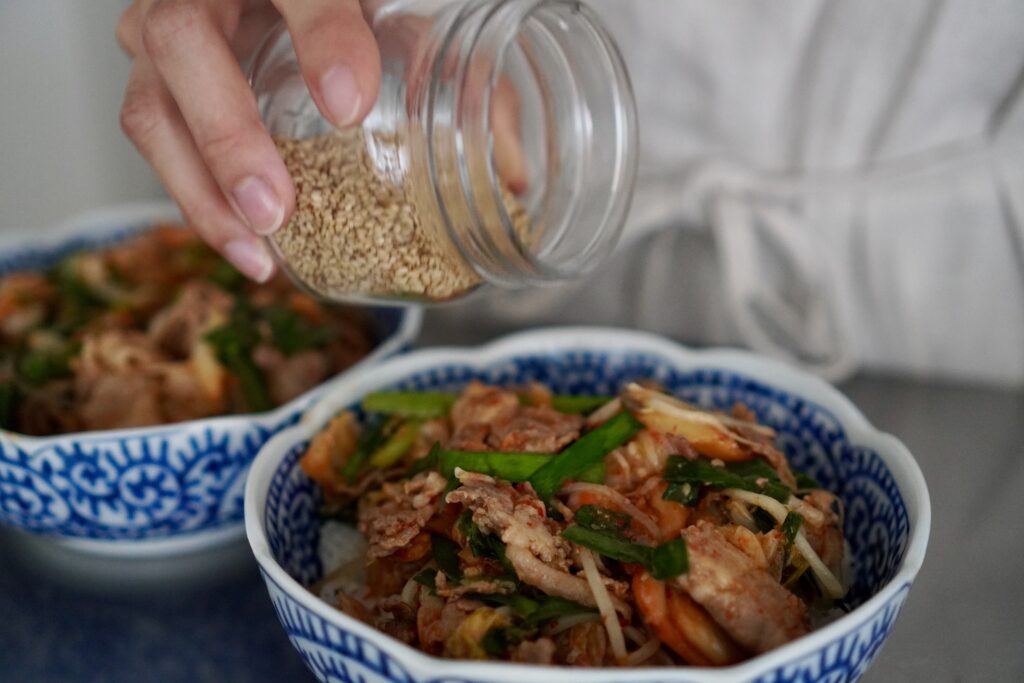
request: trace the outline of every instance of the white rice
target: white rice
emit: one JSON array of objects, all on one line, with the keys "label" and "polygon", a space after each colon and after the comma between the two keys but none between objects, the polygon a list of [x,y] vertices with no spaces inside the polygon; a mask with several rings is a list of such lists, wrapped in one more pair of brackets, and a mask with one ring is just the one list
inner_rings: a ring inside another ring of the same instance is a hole
[{"label": "white rice", "polygon": [[327,521],[321,526],[318,552],[325,576],[331,573],[343,565],[355,560],[364,560],[366,555],[366,543],[362,535],[352,526],[335,521]]}]

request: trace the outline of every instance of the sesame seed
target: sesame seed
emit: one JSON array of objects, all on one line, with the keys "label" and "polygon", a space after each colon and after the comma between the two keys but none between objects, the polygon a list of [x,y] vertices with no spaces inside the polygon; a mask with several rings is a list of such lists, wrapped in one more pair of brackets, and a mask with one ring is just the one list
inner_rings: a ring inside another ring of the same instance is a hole
[{"label": "sesame seed", "polygon": [[[386,297],[412,296],[437,301],[456,298],[478,287],[482,280],[444,236],[448,233],[433,214],[417,207],[407,187],[381,176],[368,153],[361,130],[337,132],[305,140],[278,138],[274,140],[296,186],[296,211],[288,224],[272,238],[295,275],[328,295],[356,294]],[[520,235],[529,235],[529,217],[513,194],[502,188],[507,209]]]}]

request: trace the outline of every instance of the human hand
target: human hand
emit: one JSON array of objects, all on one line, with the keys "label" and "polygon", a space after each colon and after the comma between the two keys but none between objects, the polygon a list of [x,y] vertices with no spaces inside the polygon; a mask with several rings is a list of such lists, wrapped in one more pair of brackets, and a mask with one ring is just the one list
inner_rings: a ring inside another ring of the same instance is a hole
[{"label": "human hand", "polygon": [[259,115],[256,102],[239,62],[251,54],[271,26],[283,18],[293,38],[296,53],[310,92],[324,117],[342,129],[359,123],[375,105],[380,81],[380,60],[376,40],[365,19],[359,0],[135,0],[122,16],[117,28],[118,41],[134,61],[121,112],[122,129],[155,170],[188,222],[196,228],[203,238],[250,278],[263,282],[273,275],[274,261],[262,237],[278,230],[295,208],[295,191],[289,175]]}]

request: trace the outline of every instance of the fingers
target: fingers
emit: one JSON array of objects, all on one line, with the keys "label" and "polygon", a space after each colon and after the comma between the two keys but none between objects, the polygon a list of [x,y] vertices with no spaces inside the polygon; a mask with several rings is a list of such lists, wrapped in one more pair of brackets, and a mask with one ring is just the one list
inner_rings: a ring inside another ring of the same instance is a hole
[{"label": "fingers", "polygon": [[273,274],[274,266],[271,255],[264,241],[252,233],[228,205],[217,184],[200,155],[184,122],[170,94],[163,86],[157,71],[146,57],[138,58],[129,81],[121,114],[121,124],[124,131],[155,170],[171,196],[181,208],[186,220],[195,227],[203,238],[250,278],[260,282],[265,281]]},{"label": "fingers", "polygon": [[116,28],[116,37],[120,46],[124,52],[133,57],[142,52],[141,35],[141,28],[142,22],[153,0],[135,0],[121,15]]},{"label": "fingers", "polygon": [[193,0],[158,0],[149,11],[142,28],[143,45],[178,109],[199,154],[223,195],[241,218],[258,234],[269,235],[281,227],[294,206],[294,191],[290,177],[259,116],[255,98],[237,61],[227,36],[237,28],[239,7],[231,3],[206,3]]},{"label": "fingers", "polygon": [[255,235],[269,235],[282,226],[295,203],[292,181],[259,115],[255,98],[237,61],[280,10],[288,24],[305,78],[320,111],[340,128],[360,122],[375,104],[380,81],[380,59],[374,36],[363,17],[358,0],[136,0],[121,17],[117,34],[122,47],[137,59],[122,109],[122,127],[156,171],[188,219],[210,243],[250,277],[264,281],[273,273],[273,262],[266,244]]},{"label": "fingers", "polygon": [[521,102],[519,94],[512,80],[503,74],[499,79],[492,95],[490,117],[493,136],[493,158],[496,172],[513,194],[521,194],[528,189],[528,169],[521,136]]},{"label": "fingers", "polygon": [[374,36],[364,17],[358,0],[273,0],[288,26],[305,79],[316,104],[325,117],[340,128],[352,126],[362,121],[375,104],[380,84],[380,56]]}]

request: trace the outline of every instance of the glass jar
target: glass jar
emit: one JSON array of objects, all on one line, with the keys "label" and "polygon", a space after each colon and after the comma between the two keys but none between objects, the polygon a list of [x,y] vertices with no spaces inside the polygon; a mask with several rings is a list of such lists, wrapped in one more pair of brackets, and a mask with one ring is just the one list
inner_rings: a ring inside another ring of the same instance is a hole
[{"label": "glass jar", "polygon": [[249,75],[262,116],[296,182],[297,209],[290,223],[269,240],[281,265],[302,286],[329,299],[361,303],[440,302],[460,298],[486,284],[519,288],[570,279],[596,268],[606,259],[621,233],[635,185],[637,140],[635,103],[625,64],[608,32],[590,7],[573,0],[382,0],[365,9],[379,46],[383,73],[377,104],[360,127],[340,132],[321,116],[305,86],[288,32],[282,24],[269,35],[254,61]]}]

